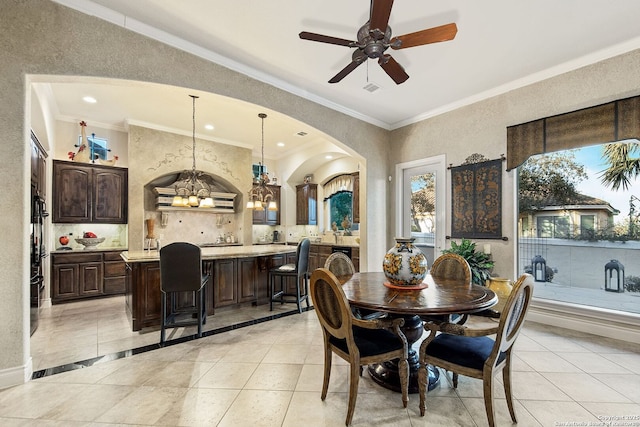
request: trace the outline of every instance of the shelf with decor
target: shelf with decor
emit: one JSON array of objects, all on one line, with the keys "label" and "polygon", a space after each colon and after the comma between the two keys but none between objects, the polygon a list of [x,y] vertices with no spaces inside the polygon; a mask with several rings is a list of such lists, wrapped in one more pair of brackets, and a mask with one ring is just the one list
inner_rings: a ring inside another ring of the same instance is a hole
[{"label": "shelf with decor", "polygon": [[235,213],[235,199],[238,195],[234,193],[218,192],[211,192],[211,196],[213,199],[214,207],[208,208],[180,207],[172,206],[173,199],[176,194],[175,189],[170,187],[154,187],[153,190],[156,196],[155,202],[156,210],[161,211],[194,211],[208,213],[222,214]]}]

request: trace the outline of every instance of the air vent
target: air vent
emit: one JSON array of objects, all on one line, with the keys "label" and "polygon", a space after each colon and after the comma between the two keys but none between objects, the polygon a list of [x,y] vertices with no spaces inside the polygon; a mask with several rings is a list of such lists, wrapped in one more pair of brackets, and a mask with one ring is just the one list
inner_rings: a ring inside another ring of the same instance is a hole
[{"label": "air vent", "polygon": [[382,88],[376,84],[372,82],[370,82],[364,86],[363,89],[371,93],[375,92],[380,89]]},{"label": "air vent", "polygon": [[300,131],[296,133],[297,136],[302,137],[307,136],[308,134],[308,133],[304,131]]}]

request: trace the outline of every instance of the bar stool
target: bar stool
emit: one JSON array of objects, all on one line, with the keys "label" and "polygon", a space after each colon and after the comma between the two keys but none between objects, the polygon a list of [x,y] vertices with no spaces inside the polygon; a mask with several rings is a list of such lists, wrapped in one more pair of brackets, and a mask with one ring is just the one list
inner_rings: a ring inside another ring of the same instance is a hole
[{"label": "bar stool", "polygon": [[[273,302],[288,303],[296,303],[299,313],[302,313],[301,303],[304,299],[309,309],[308,288],[308,284],[310,276],[309,269],[309,256],[310,240],[304,237],[298,244],[296,254],[296,264],[287,264],[274,268],[269,271],[270,301],[270,310],[273,311]],[[295,293],[289,293],[286,288],[285,281],[286,277],[296,277],[296,286]],[[278,276],[280,279],[280,288],[277,292],[275,289],[275,281]],[[301,285],[302,285],[305,292],[301,293]]]},{"label": "bar stool", "polygon": [[201,251],[198,246],[184,242],[176,242],[160,248],[161,317],[161,333],[160,344],[163,345],[165,341],[165,328],[176,328],[194,325],[198,326],[198,337],[202,337],[202,327],[206,322],[205,287],[210,275],[202,275]]}]

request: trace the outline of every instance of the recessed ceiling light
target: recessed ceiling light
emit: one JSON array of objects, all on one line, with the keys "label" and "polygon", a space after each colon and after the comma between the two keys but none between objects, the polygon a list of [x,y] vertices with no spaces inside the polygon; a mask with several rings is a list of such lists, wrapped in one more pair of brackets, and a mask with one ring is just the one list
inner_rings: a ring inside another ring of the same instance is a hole
[{"label": "recessed ceiling light", "polygon": [[98,101],[93,97],[89,96],[85,96],[82,98],[84,102],[89,103],[95,103]]},{"label": "recessed ceiling light", "polygon": [[205,129],[209,130],[213,130],[216,128],[211,124],[207,124],[203,127],[205,127]]},{"label": "recessed ceiling light", "polygon": [[333,156],[331,155],[326,155],[325,158],[326,159],[328,160],[333,158]]},{"label": "recessed ceiling light", "polygon": [[284,147],[285,145],[285,143],[283,142],[278,142],[277,145],[279,147]]}]

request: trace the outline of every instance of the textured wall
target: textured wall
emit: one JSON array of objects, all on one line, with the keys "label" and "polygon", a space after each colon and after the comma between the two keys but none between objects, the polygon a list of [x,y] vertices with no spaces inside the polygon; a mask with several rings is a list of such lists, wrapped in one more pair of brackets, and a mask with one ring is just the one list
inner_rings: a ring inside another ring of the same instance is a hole
[{"label": "textured wall", "polygon": [[[145,165],[129,168],[129,250],[142,250],[146,231],[143,221],[148,218],[156,218],[156,232],[164,245],[176,240],[175,230],[182,235],[182,240],[197,242],[213,242],[218,231],[216,224],[217,215],[204,213],[190,212],[170,213],[170,224],[164,234],[160,224],[160,214],[153,209],[153,199],[148,201],[145,213],[145,187],[148,197],[152,197],[148,184],[157,178],[192,169],[192,137],[174,134],[131,125],[129,129],[129,161],[131,165]],[[251,150],[203,140],[196,139],[196,168],[213,176],[221,184],[231,192],[238,193],[237,200],[241,213],[228,216],[244,234],[242,241],[250,242],[252,217],[242,209],[245,195],[252,186],[251,174],[245,172],[251,161]],[[189,219],[188,226],[181,227],[185,222],[180,222],[186,215]]]},{"label": "textured wall", "polygon": [[[29,181],[29,125],[26,115],[30,110],[28,84],[28,75],[94,76],[152,82],[186,87],[227,96],[270,108],[313,126],[365,156],[366,162],[378,166],[367,170],[362,185],[383,181],[386,173],[388,132],[384,130],[306,100],[228,69],[108,23],[45,0],[3,0],[0,18],[0,93],[4,94],[0,108],[0,156],[3,160],[0,169],[0,181],[10,189],[0,207],[0,217],[12,219],[1,228],[6,242],[11,242],[13,250],[4,252],[0,260],[0,287],[3,297],[0,303],[0,322],[5,326],[0,338],[0,386],[23,381],[30,369],[29,330],[29,249],[28,245]],[[372,259],[381,258],[386,242],[386,194],[380,193],[379,197],[367,199],[368,238],[372,249],[363,256]],[[134,218],[134,222],[140,223],[143,218]]]},{"label": "textured wall", "polygon": [[[393,131],[389,150],[390,160],[389,164],[392,169],[395,164],[442,154],[446,154],[446,164],[460,165],[472,153],[479,153],[490,159],[499,158],[501,154],[506,154],[506,127],[553,115],[563,113],[640,94],[640,49],[632,52],[604,61],[461,108]],[[516,238],[515,199],[515,171],[503,172],[503,235],[508,237],[509,241],[484,240],[479,243],[490,243],[493,257],[496,261],[495,274],[514,278],[516,265],[514,243]],[[447,214],[450,214],[451,198],[450,175],[447,171]],[[390,225],[395,220],[393,210],[389,210]],[[450,225],[448,221],[446,234],[450,235]]]}]

